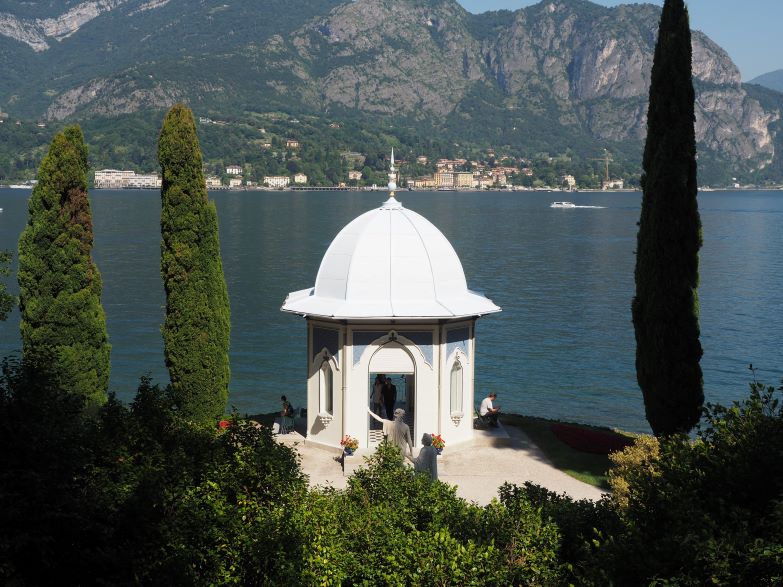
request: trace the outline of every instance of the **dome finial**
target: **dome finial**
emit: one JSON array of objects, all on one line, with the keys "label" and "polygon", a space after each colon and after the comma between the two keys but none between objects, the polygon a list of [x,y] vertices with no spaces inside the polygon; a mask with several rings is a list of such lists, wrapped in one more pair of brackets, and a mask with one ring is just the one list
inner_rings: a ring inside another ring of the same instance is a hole
[{"label": "dome finial", "polygon": [[388,186],[390,193],[390,197],[392,200],[395,196],[395,190],[397,189],[396,180],[396,172],[394,156],[394,150],[392,147],[391,154],[391,163],[390,170],[388,174],[389,181]]}]

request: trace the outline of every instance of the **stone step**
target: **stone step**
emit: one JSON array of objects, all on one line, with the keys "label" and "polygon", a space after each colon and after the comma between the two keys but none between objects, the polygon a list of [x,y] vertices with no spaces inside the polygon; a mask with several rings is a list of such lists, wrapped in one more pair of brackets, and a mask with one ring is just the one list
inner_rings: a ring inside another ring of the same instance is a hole
[{"label": "stone step", "polygon": [[505,447],[512,444],[512,439],[500,422],[497,428],[491,427],[480,429],[474,429],[473,441],[465,444],[475,446],[501,447]]}]

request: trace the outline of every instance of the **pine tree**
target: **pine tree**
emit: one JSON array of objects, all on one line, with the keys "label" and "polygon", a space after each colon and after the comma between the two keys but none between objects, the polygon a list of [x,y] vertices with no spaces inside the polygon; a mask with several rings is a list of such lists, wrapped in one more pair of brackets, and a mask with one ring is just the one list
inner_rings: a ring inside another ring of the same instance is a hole
[{"label": "pine tree", "polygon": [[230,373],[228,353],[230,326],[230,308],[220,255],[217,214],[214,203],[208,200],[202,169],[202,158],[192,113],[185,105],[174,105],[165,117],[159,139],[158,156],[162,170],[161,251],[161,269],[166,297],[166,315],[162,330],[166,363],[173,389],[184,414],[194,420],[207,421],[223,414],[227,402]]},{"label": "pine tree", "polygon": [[636,361],[637,379],[643,394],[647,419],[656,436],[690,431],[699,420],[704,399],[702,373],[699,363],[702,353],[698,316],[698,252],[701,246],[701,225],[697,203],[697,172],[694,121],[694,94],[691,69],[692,52],[688,13],[683,0],[666,0],[663,8],[652,70],[642,182],[643,196],[639,225],[635,274],[636,294],[631,306],[637,344]]},{"label": "pine tree", "polygon": [[38,172],[39,180],[30,197],[28,223],[20,238],[18,279],[20,288],[21,334],[25,363],[69,393],[80,394],[92,403],[101,403],[106,400],[110,371],[110,352],[104,312],[101,304],[102,282],[100,274],[92,259],[93,229],[87,190],[87,150],[80,127],[72,126],[55,136]]}]

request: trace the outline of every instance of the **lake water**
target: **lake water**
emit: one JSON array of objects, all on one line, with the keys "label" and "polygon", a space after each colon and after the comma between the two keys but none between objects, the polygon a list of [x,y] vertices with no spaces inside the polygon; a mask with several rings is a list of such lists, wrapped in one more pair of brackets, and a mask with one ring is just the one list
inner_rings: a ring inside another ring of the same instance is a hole
[{"label": "lake water", "polygon": [[[634,371],[635,342],[629,307],[633,291],[634,250],[641,197],[639,193],[574,193],[567,196],[577,204],[605,208],[551,209],[549,203],[566,196],[555,193],[523,193],[401,192],[401,202],[431,220],[447,236],[461,258],[470,288],[483,292],[504,310],[477,322],[476,397],[490,389],[499,391],[499,403],[506,411],[649,431]],[[218,209],[223,262],[231,301],[232,321],[230,402],[242,413],[276,410],[283,392],[297,405],[305,403],[305,320],[278,311],[288,292],[312,286],[323,254],[337,231],[361,213],[381,204],[387,194],[348,192],[212,192]],[[758,366],[757,378],[778,385],[783,372],[783,192],[708,192],[699,196],[704,233],[700,294],[705,393],[708,401],[726,403],[745,397],[751,377],[747,364]],[[91,195],[95,234],[94,256],[104,279],[103,299],[112,349],[111,387],[122,399],[131,399],[140,375],[149,372],[157,382],[167,382],[160,331],[165,301],[159,273],[159,193],[152,191],[95,191]],[[0,249],[14,249],[26,220],[28,191],[0,189]],[[19,349],[18,310],[0,328],[0,357]]]}]

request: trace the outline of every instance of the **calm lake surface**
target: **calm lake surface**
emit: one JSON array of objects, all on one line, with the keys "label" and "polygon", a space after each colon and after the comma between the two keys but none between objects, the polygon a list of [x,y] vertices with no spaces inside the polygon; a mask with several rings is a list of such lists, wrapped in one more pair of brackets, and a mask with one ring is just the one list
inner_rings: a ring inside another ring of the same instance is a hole
[{"label": "calm lake surface", "polygon": [[[577,204],[604,208],[550,209],[549,203],[567,196],[559,193],[519,193],[401,192],[401,203],[428,218],[447,236],[461,258],[470,288],[486,293],[504,312],[478,321],[476,379],[477,401],[486,390],[495,389],[504,410],[649,432],[634,369],[635,342],[629,307],[633,291],[634,252],[641,193],[573,193],[566,197]],[[242,414],[276,410],[283,392],[298,406],[305,402],[306,345],[304,320],[278,311],[288,292],[313,286],[322,255],[337,232],[360,213],[380,205],[388,196],[382,192],[213,192],[219,213],[221,248],[232,309],[231,402]],[[700,294],[705,393],[708,401],[726,403],[746,397],[752,362],[760,380],[778,385],[783,371],[783,192],[711,192],[700,194],[699,203],[704,229]],[[94,256],[104,279],[103,299],[112,349],[111,387],[122,399],[131,400],[141,374],[150,373],[157,382],[167,382],[160,330],[165,299],[159,272],[159,193],[154,191],[93,191],[91,195],[95,234]],[[0,188],[0,249],[15,249],[26,220],[29,191]],[[0,357],[20,349],[17,313],[0,325]]]}]

